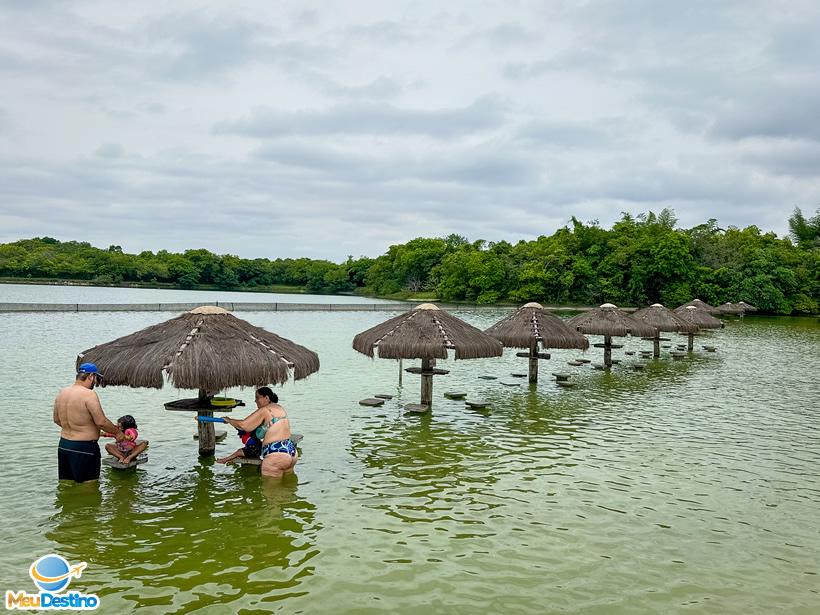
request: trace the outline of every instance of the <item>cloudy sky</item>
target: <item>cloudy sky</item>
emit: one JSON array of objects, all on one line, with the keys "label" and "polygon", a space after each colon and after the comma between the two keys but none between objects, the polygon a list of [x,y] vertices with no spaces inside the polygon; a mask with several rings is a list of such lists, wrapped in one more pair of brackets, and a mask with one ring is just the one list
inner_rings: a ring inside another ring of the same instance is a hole
[{"label": "cloudy sky", "polygon": [[573,216],[609,227],[624,211],[634,214],[671,207],[685,228],[716,218],[722,227],[755,225],[783,236],[795,205],[811,215],[820,204],[820,8],[817,0],[521,2],[397,2],[56,2],[29,0],[0,5],[0,242],[42,235],[122,246],[127,251],[197,248],[249,257],[304,256],[342,261],[347,255],[379,256],[391,244],[454,233],[477,239],[517,241],[552,234]]}]

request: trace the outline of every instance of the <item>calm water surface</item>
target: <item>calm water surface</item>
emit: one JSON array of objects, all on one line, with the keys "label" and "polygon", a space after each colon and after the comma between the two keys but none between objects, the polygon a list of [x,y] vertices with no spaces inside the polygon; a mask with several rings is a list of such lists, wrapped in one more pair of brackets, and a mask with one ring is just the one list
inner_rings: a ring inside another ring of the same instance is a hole
[{"label": "calm water surface", "polygon": [[380,303],[384,300],[352,296],[328,295],[316,295],[297,293],[276,293],[213,291],[198,291],[163,289],[120,288],[82,286],[53,286],[18,284],[0,284],[0,302],[37,303],[167,303],[200,302],[204,304],[212,304],[216,302],[250,302],[331,303]]},{"label": "calm water surface", "polygon": [[[399,387],[397,362],[367,359],[350,348],[353,335],[393,315],[389,313],[242,312],[239,316],[318,351],[323,365],[317,374],[279,390],[296,432],[305,434],[296,478],[270,485],[252,468],[220,466],[198,458],[192,415],[163,411],[162,403],[190,393],[106,387],[98,392],[109,417],[133,413],[150,445],[149,462],[136,471],[118,472],[104,467],[99,487],[57,485],[55,446],[59,431],[51,422],[51,401],[59,388],[71,382],[76,352],[172,317],[166,313],[0,314],[0,352],[7,362],[0,383],[4,419],[0,424],[4,468],[0,482],[1,589],[35,591],[27,572],[32,560],[51,551],[90,565],[71,589],[99,594],[103,612],[211,613],[328,612],[472,613],[489,609],[515,613],[820,613],[820,465],[819,410],[820,326],[818,319],[747,317],[697,341],[719,346],[716,354],[699,351],[679,362],[664,356],[633,372],[623,352],[652,346],[630,338],[615,356],[625,360],[608,374],[565,364],[580,352],[553,350],[538,386],[507,386],[477,376],[495,375],[506,382],[527,363],[508,349],[502,359],[439,362],[452,372],[435,380],[434,411],[428,416],[405,416],[400,405],[419,400],[419,378],[407,374]],[[472,412],[440,395],[457,388],[494,403],[490,412]],[[465,310],[454,313],[483,329],[505,314],[505,310]],[[101,302],[142,301],[129,289],[95,289]],[[579,384],[575,389],[558,389],[549,372],[572,370]],[[39,289],[39,296],[6,300],[66,302],[61,288]],[[362,408],[357,401],[380,392],[397,396],[380,409]],[[231,433],[216,451],[224,455],[241,444]],[[253,391],[228,391],[251,403]],[[183,293],[173,301],[198,300]],[[599,349],[585,355],[599,362]]]}]

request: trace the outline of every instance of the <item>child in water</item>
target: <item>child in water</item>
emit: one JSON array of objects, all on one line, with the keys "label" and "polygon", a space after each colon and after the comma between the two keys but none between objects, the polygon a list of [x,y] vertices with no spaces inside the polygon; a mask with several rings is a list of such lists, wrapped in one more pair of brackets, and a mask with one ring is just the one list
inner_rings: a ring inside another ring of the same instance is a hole
[{"label": "child in water", "polygon": [[[143,441],[138,444],[136,441],[138,437],[137,425],[133,416],[129,415],[124,415],[118,419],[118,425],[125,437],[123,440],[112,444],[106,444],[105,448],[107,452],[115,457],[123,464],[128,464],[147,448],[149,442]],[[113,434],[105,433],[104,436],[113,438]]]},{"label": "child in water", "polygon": [[230,463],[235,459],[239,457],[243,457],[249,459],[254,458],[258,459],[261,455],[261,441],[256,435],[255,431],[251,431],[237,430],[237,434],[240,438],[244,446],[238,449],[227,457],[217,459],[217,463],[225,464]]}]

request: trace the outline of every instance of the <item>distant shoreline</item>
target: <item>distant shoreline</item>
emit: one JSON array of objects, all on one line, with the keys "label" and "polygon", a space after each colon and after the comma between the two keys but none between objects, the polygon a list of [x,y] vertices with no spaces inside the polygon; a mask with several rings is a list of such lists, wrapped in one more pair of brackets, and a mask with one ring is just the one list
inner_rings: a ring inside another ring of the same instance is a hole
[{"label": "distant shoreline", "polygon": [[[225,289],[212,285],[199,285],[189,288],[185,288],[175,284],[165,283],[132,282],[114,283],[101,283],[88,280],[68,280],[48,278],[18,278],[0,277],[0,284],[15,284],[61,286],[74,286],[112,288],[131,288],[165,290],[200,291],[267,293],[294,294],[323,294],[321,293],[309,293],[298,287],[282,285],[274,285],[262,287]],[[346,296],[352,296],[349,292]],[[345,296],[343,293],[337,296]]]},{"label": "distant shoreline", "polygon": [[[69,280],[46,278],[16,278],[0,277],[0,284],[15,284],[61,286],[71,286],[110,288],[128,288],[191,291],[240,292],[263,294],[313,294],[323,296],[340,296],[369,298],[406,303],[410,305],[427,302],[442,303],[439,299],[427,293],[414,293],[404,292],[386,296],[360,292],[348,293],[310,293],[299,287],[274,285],[263,287],[223,289],[213,285],[198,285],[192,288],[184,288],[173,284],[132,282],[126,283],[98,283],[88,280]],[[504,302],[498,302],[491,304],[479,304],[475,302],[459,301],[448,301],[447,304],[454,305],[489,307],[515,307],[519,304]],[[576,310],[581,311],[590,310],[592,306],[560,305],[562,306],[544,306],[553,309],[571,311]],[[635,310],[626,306],[625,310]]]}]

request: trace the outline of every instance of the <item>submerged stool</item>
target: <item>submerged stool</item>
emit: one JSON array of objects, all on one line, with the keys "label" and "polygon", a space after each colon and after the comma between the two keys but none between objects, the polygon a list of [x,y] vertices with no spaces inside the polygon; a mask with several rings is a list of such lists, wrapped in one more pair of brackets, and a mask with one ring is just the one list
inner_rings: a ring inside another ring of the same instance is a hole
[{"label": "submerged stool", "polygon": [[466,401],[465,403],[466,407],[473,409],[486,409],[490,407],[491,403],[483,400],[474,400],[472,401]]},{"label": "submerged stool", "polygon": [[567,373],[557,372],[553,372],[552,374],[556,379],[558,381],[564,381],[568,380],[571,376],[571,374]]},{"label": "submerged stool", "polygon": [[380,398],[367,398],[359,401],[359,404],[363,406],[375,407],[379,407],[383,405],[385,400]]},{"label": "submerged stool", "polygon": [[387,400],[391,400],[393,397],[393,395],[385,394],[377,394],[373,397],[380,399]]},{"label": "submerged stool", "polygon": [[102,459],[102,463],[110,467],[117,469],[127,469],[136,467],[136,466],[147,462],[148,458],[147,454],[144,453],[137,456],[134,460],[127,464],[121,463],[117,458],[110,456]]},{"label": "submerged stool", "polygon": [[567,380],[559,380],[556,385],[566,388],[574,387],[577,383],[573,381]]},{"label": "submerged stool", "polygon": [[443,394],[445,398],[453,400],[460,400],[466,397],[467,393],[463,392],[454,391],[450,391]]},{"label": "submerged stool", "polygon": [[428,412],[430,408],[427,404],[411,404],[413,403],[404,405],[404,410],[410,413],[422,414]]}]

